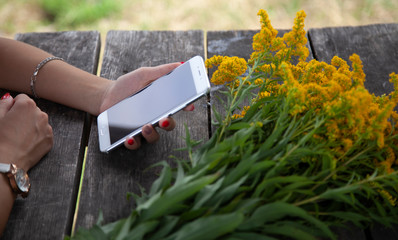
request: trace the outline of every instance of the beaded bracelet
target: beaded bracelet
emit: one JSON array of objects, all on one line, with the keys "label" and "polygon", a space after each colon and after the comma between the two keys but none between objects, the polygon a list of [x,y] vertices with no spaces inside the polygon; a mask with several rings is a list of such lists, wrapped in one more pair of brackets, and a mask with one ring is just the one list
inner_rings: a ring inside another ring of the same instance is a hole
[{"label": "beaded bracelet", "polygon": [[45,59],[38,64],[32,76],[31,77],[30,86],[32,93],[35,98],[39,99],[38,95],[36,94],[35,87],[35,83],[37,79],[37,75],[38,75],[40,69],[47,63],[53,60],[58,60],[65,61],[62,58],[58,57],[49,57]]}]

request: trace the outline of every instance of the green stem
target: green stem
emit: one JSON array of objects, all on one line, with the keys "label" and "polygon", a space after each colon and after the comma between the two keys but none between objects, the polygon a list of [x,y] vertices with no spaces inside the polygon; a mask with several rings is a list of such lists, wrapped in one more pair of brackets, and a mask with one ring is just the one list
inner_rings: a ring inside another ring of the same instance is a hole
[{"label": "green stem", "polygon": [[[342,188],[347,187],[358,185],[362,185],[371,182],[375,182],[388,176],[393,176],[398,174],[398,170],[397,172],[394,172],[387,175],[386,174],[372,178],[367,178],[361,181],[356,182],[353,184],[347,185]],[[317,196],[312,197],[293,204],[294,206],[298,206],[313,202],[315,202],[321,199],[321,195],[317,195]],[[376,186],[372,187],[375,188]]]},{"label": "green stem", "polygon": [[219,134],[217,139],[217,143],[219,143],[221,140],[225,131],[226,127],[230,124],[232,117],[232,113],[233,111],[232,106],[234,106],[238,96],[242,88],[246,83],[250,76],[252,75],[253,71],[254,70],[250,71],[248,75],[238,87],[236,94],[233,93],[235,88],[233,84],[233,86],[230,91],[230,94],[234,96],[230,104],[227,112],[227,116],[226,116]]},{"label": "green stem", "polygon": [[[330,178],[336,174],[341,168],[345,167],[357,158],[363,154],[371,149],[373,147],[368,147],[354,156],[343,164],[338,167],[335,169],[320,182],[325,182]],[[320,186],[320,183],[319,183],[315,185],[311,190],[313,190]],[[336,160],[338,161],[344,157],[348,151],[345,154],[338,159]]]}]

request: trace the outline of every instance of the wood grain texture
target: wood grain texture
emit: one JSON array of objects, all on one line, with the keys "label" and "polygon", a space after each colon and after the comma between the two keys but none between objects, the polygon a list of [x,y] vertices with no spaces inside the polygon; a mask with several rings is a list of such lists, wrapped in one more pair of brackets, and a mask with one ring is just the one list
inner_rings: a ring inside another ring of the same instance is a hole
[{"label": "wood grain texture", "polygon": [[[30,196],[25,199],[17,198],[2,239],[63,239],[65,234],[70,234],[73,213],[75,208],[76,194],[81,171],[82,140],[86,113],[44,100],[38,100],[36,105],[49,115],[49,121],[54,133],[54,145],[52,149],[29,173],[32,186]],[[38,47],[54,55],[64,58],[66,62],[91,73],[96,73],[100,46],[99,32],[59,32],[57,33],[29,33],[16,35],[16,39]]]},{"label": "wood grain texture", "polygon": [[392,85],[389,81],[389,74],[392,72],[398,72],[398,24],[379,24],[375,25],[371,25],[355,27],[324,28],[318,29],[310,29],[309,34],[315,57],[317,60],[329,63],[333,56],[338,56],[349,62],[348,57],[354,53],[358,54],[362,60],[366,77],[365,86],[368,90],[377,95],[386,94],[390,93],[393,89]]},{"label": "wood grain texture", "polygon": [[394,225],[391,227],[387,227],[380,224],[375,224],[377,225],[373,226],[370,232],[371,234],[371,239],[374,240],[397,240],[398,238],[398,225]]},{"label": "wood grain texture", "polygon": [[[208,139],[208,122],[206,101],[204,97],[195,103],[195,112],[180,112],[174,116],[177,123],[176,128],[170,132],[159,131],[161,138],[156,144],[144,144],[138,151],[129,151],[122,146],[108,154],[100,153],[98,145],[98,133],[96,121],[94,121],[90,135],[89,148],[78,214],[77,226],[90,227],[97,221],[99,211],[102,210],[104,217],[104,222],[111,222],[129,215],[135,203],[126,200],[126,192],[140,193],[139,186],[148,189],[156,178],[160,168],[148,168],[153,164],[163,161],[172,162],[169,156],[186,157],[184,153],[175,151],[175,149],[184,147],[185,123],[194,139]],[[169,31],[110,31],[107,36],[101,75],[106,78],[115,79],[124,74],[143,66],[153,66],[166,63],[185,61],[196,55],[204,56],[204,48],[203,43],[204,35],[202,31],[179,31],[175,32]]]}]

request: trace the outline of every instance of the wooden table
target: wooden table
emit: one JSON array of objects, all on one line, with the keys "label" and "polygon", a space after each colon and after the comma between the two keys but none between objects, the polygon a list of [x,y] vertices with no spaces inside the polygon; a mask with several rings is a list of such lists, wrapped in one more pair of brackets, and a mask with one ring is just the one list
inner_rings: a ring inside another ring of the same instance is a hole
[{"label": "wooden table", "polygon": [[[50,122],[54,130],[54,146],[50,153],[34,168],[30,172],[32,187],[30,196],[26,199],[17,199],[2,239],[63,239],[65,235],[70,235],[73,228],[89,227],[96,222],[101,210],[104,217],[104,222],[110,222],[128,216],[134,203],[126,199],[126,192],[140,193],[140,187],[148,188],[156,178],[159,169],[147,169],[153,164],[163,160],[173,162],[169,156],[184,157],[183,153],[174,150],[184,146],[185,122],[194,139],[208,139],[211,134],[211,115],[206,99],[202,98],[195,104],[196,108],[193,113],[179,112],[175,117],[178,124],[174,131],[167,133],[160,131],[161,137],[160,141],[152,145],[145,144],[139,151],[131,151],[121,148],[107,154],[100,153],[98,145],[96,123],[95,118],[85,113],[43,100],[38,101],[39,107],[49,114]],[[143,66],[152,66],[175,61],[184,61],[195,55],[200,55],[210,57],[214,55],[233,55],[247,58],[251,52],[252,37],[257,31],[164,31],[111,31],[107,34],[100,75],[112,79]],[[367,76],[366,87],[377,95],[388,93],[393,89],[388,80],[388,74],[394,71],[398,73],[398,24],[382,24],[369,26],[309,29],[308,35],[311,57],[329,63],[333,55],[337,55],[347,60],[352,53],[359,53],[364,65],[364,70]],[[93,31],[83,32],[29,33],[16,35],[16,39],[36,46],[64,59],[69,63],[91,73],[96,73],[100,60],[100,33]],[[398,225],[392,230],[378,226],[364,231],[354,228],[350,230],[335,230],[340,239],[398,239]],[[0,94],[4,94],[5,90],[0,90]],[[211,95],[209,100],[213,103]]]}]

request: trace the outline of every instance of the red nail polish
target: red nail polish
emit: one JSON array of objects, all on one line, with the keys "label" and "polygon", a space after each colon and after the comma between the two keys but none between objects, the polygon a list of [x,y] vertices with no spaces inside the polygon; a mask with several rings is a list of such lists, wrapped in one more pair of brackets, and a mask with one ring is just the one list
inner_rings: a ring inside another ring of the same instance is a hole
[{"label": "red nail polish", "polygon": [[129,145],[133,145],[134,143],[134,138],[133,140],[132,138],[128,140],[128,143]]},{"label": "red nail polish", "polygon": [[195,109],[195,105],[194,107],[193,103],[189,109],[189,111],[193,111]]},{"label": "red nail polish", "polygon": [[168,120],[164,120],[161,125],[162,125],[162,127],[166,128],[167,127],[171,124],[170,123]]},{"label": "red nail polish", "polygon": [[182,62],[179,63],[184,64],[183,60]]},{"label": "red nail polish", "polygon": [[5,93],[7,94],[3,94],[5,95],[1,97],[1,100],[6,99],[11,97],[10,93]]}]

